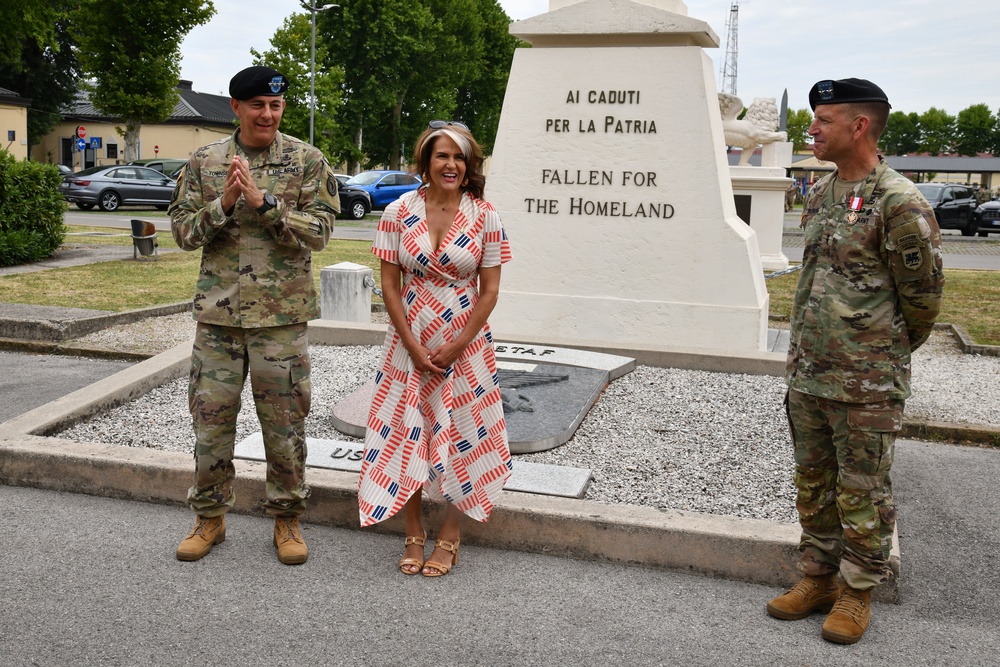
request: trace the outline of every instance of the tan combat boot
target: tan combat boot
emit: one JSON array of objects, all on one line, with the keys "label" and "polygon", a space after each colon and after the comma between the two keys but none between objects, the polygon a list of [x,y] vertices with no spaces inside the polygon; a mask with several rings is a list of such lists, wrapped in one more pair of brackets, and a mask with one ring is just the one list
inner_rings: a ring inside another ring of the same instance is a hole
[{"label": "tan combat boot", "polygon": [[838,586],[836,580],[836,573],[816,577],[807,575],[791,589],[767,603],[767,611],[773,617],[784,620],[797,620],[805,618],[815,611],[827,612],[832,608],[838,597]]},{"label": "tan combat boot", "polygon": [[827,641],[843,644],[853,644],[861,638],[867,629],[871,616],[871,601],[872,589],[860,590],[844,585],[838,599],[831,612],[827,617],[822,627],[822,637]]},{"label": "tan combat boot", "polygon": [[300,531],[297,517],[287,516],[280,516],[275,518],[274,533],[274,544],[278,550],[278,558],[281,563],[288,565],[301,564],[307,560],[308,550]]},{"label": "tan combat boot", "polygon": [[205,517],[198,514],[195,526],[179,545],[176,551],[176,559],[183,561],[197,561],[209,553],[214,545],[223,543],[226,537],[224,514],[217,517]]}]

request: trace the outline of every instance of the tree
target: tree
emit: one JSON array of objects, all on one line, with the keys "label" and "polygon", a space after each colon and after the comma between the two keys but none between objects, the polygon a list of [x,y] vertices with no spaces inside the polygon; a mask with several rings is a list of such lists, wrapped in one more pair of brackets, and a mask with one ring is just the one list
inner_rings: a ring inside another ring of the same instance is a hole
[{"label": "tree", "polygon": [[879,143],[884,153],[888,155],[902,156],[919,150],[921,145],[920,116],[914,112],[908,114],[901,111],[896,111],[889,114],[886,127],[881,136]]},{"label": "tree", "polygon": [[351,137],[353,145],[345,148],[342,157],[349,162],[362,161],[368,165],[386,164],[396,169],[430,119],[456,119],[460,98],[464,99],[461,112],[491,140],[495,133],[494,117],[498,119],[496,91],[481,104],[470,96],[498,82],[497,68],[509,68],[509,57],[488,52],[493,48],[506,49],[505,43],[496,44],[496,24],[509,20],[494,0],[355,0],[338,11],[320,14],[322,38],[327,42],[327,66],[342,65],[345,75],[340,124]]},{"label": "tree", "polygon": [[52,10],[53,41],[44,43],[30,40],[23,45],[19,61],[0,64],[0,86],[15,91],[21,96],[32,101],[27,114],[28,152],[62,120],[61,111],[71,103],[76,94],[79,71],[72,39],[69,33],[69,11],[72,0],[49,0],[44,4]]},{"label": "tree", "polygon": [[[287,105],[281,121],[281,131],[304,140],[309,139],[310,111],[311,17],[307,14],[293,14],[285,19],[283,26],[277,30],[270,41],[272,48],[262,53],[250,48],[256,65],[266,65],[283,73],[291,82],[285,94]],[[314,145],[329,157],[334,156],[340,143],[336,140],[340,132],[335,118],[342,103],[341,88],[343,81],[343,70],[338,67],[317,67],[315,75],[315,86],[316,104],[313,123]],[[321,64],[325,59],[325,49],[318,40],[316,46],[316,61]]]},{"label": "tree", "polygon": [[37,0],[4,0],[0,5],[0,21],[4,27],[0,32],[0,63],[17,65],[22,62],[23,49],[30,46],[43,48],[55,46],[55,35],[54,26],[59,13],[53,3]]},{"label": "tree", "polygon": [[483,21],[483,29],[479,37],[484,46],[481,57],[478,77],[457,88],[457,106],[454,113],[455,118],[463,121],[470,129],[486,155],[491,154],[496,135],[515,48],[527,44],[509,34],[510,18],[495,0],[476,0],[477,10]]},{"label": "tree", "polygon": [[959,112],[956,124],[956,135],[957,151],[959,155],[970,156],[975,156],[980,153],[991,151],[997,126],[997,121],[987,104],[975,104]]},{"label": "tree", "polygon": [[801,152],[807,150],[810,144],[808,129],[812,122],[812,113],[807,109],[799,109],[797,110],[789,110],[787,118],[787,140],[793,143],[793,152]]},{"label": "tree", "polygon": [[156,123],[166,120],[179,100],[176,88],[180,73],[180,45],[184,36],[194,27],[206,23],[216,11],[210,0],[146,0],[142,2],[108,2],[104,0],[78,0],[77,12],[72,31],[79,45],[78,57],[82,70],[95,81],[85,84],[91,93],[91,103],[104,114],[123,119],[125,148],[125,161],[139,158],[139,135],[142,124],[146,122]]},{"label": "tree", "polygon": [[942,110],[932,107],[919,117],[919,124],[921,132],[921,150],[927,152],[932,156],[936,156],[942,153],[947,153],[952,150],[955,133],[955,118]]}]

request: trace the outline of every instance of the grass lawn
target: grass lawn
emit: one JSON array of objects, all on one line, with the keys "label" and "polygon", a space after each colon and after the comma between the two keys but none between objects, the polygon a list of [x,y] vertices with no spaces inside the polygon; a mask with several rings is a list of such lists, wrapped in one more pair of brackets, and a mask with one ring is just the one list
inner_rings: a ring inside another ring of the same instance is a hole
[{"label": "grass lawn", "polygon": [[[120,245],[128,259],[0,277],[0,301],[5,302],[122,311],[192,299],[200,261],[200,252],[160,253],[158,261],[132,261],[130,235],[124,230],[73,225],[66,239],[66,244],[103,244]],[[939,321],[960,325],[979,344],[1000,345],[1000,271],[946,270],[945,296]],[[370,241],[332,240],[324,250],[313,255],[317,288],[319,279],[319,268],[346,261],[371,267],[375,272],[375,282],[379,283],[379,262],[370,252]],[[770,319],[780,322],[788,320],[792,298],[798,274],[794,273],[765,281],[770,295]],[[162,232],[157,236],[161,251],[177,247],[169,234]]]}]

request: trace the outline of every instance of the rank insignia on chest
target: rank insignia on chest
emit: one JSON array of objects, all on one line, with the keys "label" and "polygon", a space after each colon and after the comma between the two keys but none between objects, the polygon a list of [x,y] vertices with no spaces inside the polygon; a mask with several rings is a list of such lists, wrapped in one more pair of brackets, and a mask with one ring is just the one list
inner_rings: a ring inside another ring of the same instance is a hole
[{"label": "rank insignia on chest", "polygon": [[914,249],[909,249],[902,251],[903,263],[909,270],[917,270],[922,264],[923,258],[919,247]]}]

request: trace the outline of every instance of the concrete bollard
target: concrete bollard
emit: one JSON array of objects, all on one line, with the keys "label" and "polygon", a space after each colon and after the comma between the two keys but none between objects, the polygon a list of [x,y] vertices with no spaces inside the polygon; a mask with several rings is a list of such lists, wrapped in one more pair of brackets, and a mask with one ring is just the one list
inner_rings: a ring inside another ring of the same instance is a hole
[{"label": "concrete bollard", "polygon": [[371,323],[371,288],[365,286],[365,278],[373,279],[373,269],[347,261],[320,269],[320,302],[322,319],[353,322]]}]

